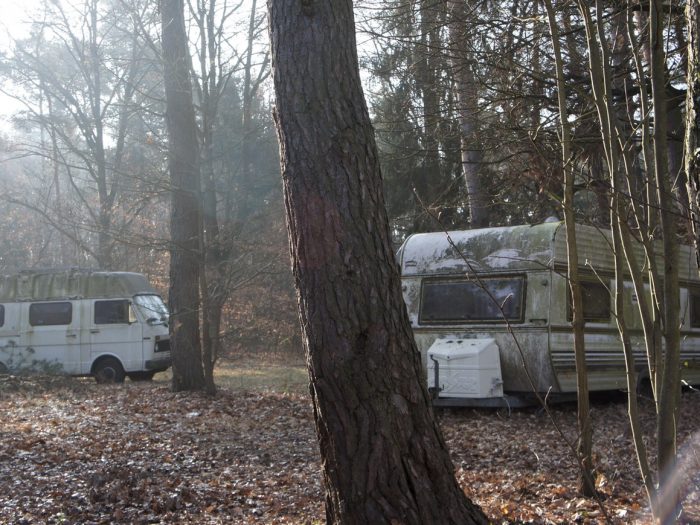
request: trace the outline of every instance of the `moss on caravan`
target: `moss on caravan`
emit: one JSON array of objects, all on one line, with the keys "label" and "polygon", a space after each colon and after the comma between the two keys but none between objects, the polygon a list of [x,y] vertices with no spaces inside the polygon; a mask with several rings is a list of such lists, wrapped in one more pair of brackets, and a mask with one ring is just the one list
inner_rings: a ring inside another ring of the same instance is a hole
[{"label": "moss on caravan", "polygon": [[[565,396],[577,391],[568,288],[566,277],[566,233],[562,222],[461,231],[417,234],[410,236],[399,250],[404,299],[436,404],[501,405],[510,396],[526,400],[533,392],[526,368],[537,392]],[[614,286],[614,266],[609,232],[578,224],[577,238],[584,302],[586,360],[591,390],[626,389],[625,366],[610,293]],[[700,285],[691,248],[683,245],[680,260],[683,378],[690,383],[700,383]],[[641,322],[631,281],[624,286],[627,323],[633,334],[633,345],[642,380],[646,359]],[[640,246],[637,260],[643,260]]]},{"label": "moss on caravan", "polygon": [[151,379],[156,372],[167,369],[170,364],[170,354],[168,328],[168,312],[162,300],[143,275],[129,272],[107,272],[75,269],[30,271],[0,277],[0,371],[21,371],[27,369],[58,371],[72,375],[94,375],[99,381],[122,381],[126,375],[133,379]]}]

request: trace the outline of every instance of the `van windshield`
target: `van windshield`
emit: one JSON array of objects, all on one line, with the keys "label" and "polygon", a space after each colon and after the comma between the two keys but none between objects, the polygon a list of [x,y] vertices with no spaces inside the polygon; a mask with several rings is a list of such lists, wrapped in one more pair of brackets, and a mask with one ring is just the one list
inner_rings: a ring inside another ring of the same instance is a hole
[{"label": "van windshield", "polygon": [[134,302],[140,312],[149,324],[153,324],[160,323],[167,324],[169,316],[167,308],[160,296],[148,294],[150,295],[138,295],[134,296]]}]

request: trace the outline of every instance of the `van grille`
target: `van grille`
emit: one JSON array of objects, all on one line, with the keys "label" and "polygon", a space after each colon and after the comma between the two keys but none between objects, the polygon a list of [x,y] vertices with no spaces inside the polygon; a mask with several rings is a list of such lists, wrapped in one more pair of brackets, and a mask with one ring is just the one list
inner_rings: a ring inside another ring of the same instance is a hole
[{"label": "van grille", "polygon": [[169,339],[164,340],[156,341],[154,351],[157,352],[169,352],[170,350],[170,343]]}]

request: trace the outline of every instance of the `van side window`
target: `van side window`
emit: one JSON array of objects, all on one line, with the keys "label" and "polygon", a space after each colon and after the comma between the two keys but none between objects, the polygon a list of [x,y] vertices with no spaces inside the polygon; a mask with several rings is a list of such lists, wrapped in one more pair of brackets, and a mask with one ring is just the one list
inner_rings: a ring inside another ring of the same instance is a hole
[{"label": "van side window", "polygon": [[700,328],[700,292],[690,292],[690,320],[692,328]]},{"label": "van side window", "polygon": [[54,302],[50,303],[34,303],[29,305],[29,322],[31,326],[67,325],[71,324],[72,320],[72,304],[69,302]]},{"label": "van side window", "polygon": [[0,305],[0,327],[4,326],[5,314],[5,310],[4,305]]},{"label": "van side window", "polygon": [[[606,285],[600,282],[588,281],[580,281],[582,296],[584,321],[597,322],[609,322],[611,315],[611,308],[610,303],[611,301],[610,292]],[[567,317],[569,321],[573,320],[571,293],[567,283],[568,296]]]},{"label": "van side window", "polygon": [[129,323],[129,300],[103,300],[94,302],[94,324],[125,324]]},{"label": "van side window", "polygon": [[459,324],[479,322],[493,322],[504,321],[504,317],[513,322],[523,322],[525,280],[523,276],[498,278],[483,278],[479,281],[473,280],[448,281],[442,280],[424,280],[423,284],[419,320],[420,324]]}]

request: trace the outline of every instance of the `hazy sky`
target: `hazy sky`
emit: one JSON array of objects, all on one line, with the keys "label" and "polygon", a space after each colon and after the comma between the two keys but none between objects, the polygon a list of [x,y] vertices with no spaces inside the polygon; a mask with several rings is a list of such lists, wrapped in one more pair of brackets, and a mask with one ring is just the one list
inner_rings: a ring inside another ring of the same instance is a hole
[{"label": "hazy sky", "polygon": [[28,19],[28,15],[38,7],[38,0],[1,0],[2,6],[0,10],[0,35],[2,46],[6,47],[8,43],[7,33],[9,32],[12,36],[19,36],[23,33],[22,22]]},{"label": "hazy sky", "polygon": [[[20,37],[26,34],[26,24],[22,23],[29,18],[29,14],[38,7],[38,0],[0,0],[2,4],[0,11],[0,50],[4,50],[8,48],[10,44],[10,37]],[[19,109],[19,106],[17,102],[0,93],[0,130],[7,132],[12,129],[7,120],[10,114]]]}]

